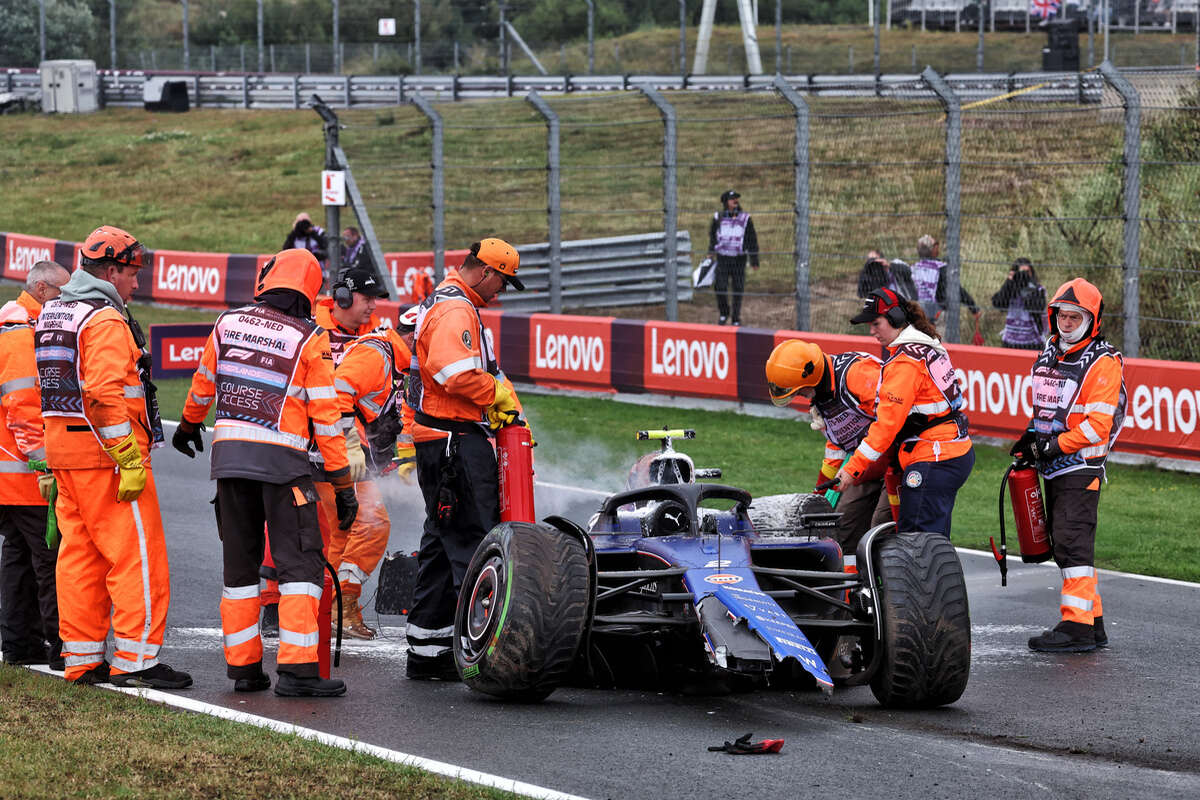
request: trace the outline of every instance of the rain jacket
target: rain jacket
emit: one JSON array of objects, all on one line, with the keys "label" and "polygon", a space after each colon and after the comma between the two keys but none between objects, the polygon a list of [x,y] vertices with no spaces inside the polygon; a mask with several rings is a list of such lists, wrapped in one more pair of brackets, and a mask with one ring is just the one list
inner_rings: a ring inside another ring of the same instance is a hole
[{"label": "rain jacket", "polygon": [[41,413],[34,345],[34,324],[42,305],[24,290],[17,298],[0,308],[0,505],[39,506],[47,505],[38,490],[36,474],[27,467],[28,460],[45,458],[44,431]]}]

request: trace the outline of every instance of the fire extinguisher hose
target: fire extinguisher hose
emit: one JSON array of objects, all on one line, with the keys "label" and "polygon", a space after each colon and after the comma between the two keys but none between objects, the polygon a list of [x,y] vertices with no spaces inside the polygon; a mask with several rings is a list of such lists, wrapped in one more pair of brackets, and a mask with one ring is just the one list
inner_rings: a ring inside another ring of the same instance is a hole
[{"label": "fire extinguisher hose", "polygon": [[994,556],[997,560],[1001,575],[1001,584],[1004,588],[1007,584],[1007,555],[1004,500],[1009,476],[1016,465],[1014,461],[1004,472],[1000,486],[998,507],[999,513],[1000,539],[1000,546],[998,551],[993,537],[989,537],[989,542]]},{"label": "fire extinguisher hose", "polygon": [[337,630],[333,662],[334,667],[340,666],[340,654],[342,643],[343,601],[341,588],[337,573],[331,564],[323,558],[322,560],[327,571],[331,577],[337,603]]}]

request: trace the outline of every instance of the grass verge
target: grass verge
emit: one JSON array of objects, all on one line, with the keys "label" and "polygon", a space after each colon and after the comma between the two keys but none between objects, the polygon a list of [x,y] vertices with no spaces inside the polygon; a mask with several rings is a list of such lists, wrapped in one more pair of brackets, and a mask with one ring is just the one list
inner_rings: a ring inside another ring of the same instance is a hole
[{"label": "grass verge", "polygon": [[0,798],[103,798],[132,797],[191,798],[334,797],[463,800],[470,798],[508,798],[511,794],[446,779],[370,756],[338,749],[297,737],[176,710],[122,694],[67,684],[63,680],[0,664],[0,694],[4,699],[4,712],[0,717]]}]

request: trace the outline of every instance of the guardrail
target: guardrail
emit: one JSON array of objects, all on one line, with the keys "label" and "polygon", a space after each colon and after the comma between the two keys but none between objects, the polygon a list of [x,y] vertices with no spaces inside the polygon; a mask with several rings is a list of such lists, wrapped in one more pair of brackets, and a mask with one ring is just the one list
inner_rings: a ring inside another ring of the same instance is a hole
[{"label": "guardrail", "polygon": [[[561,290],[564,309],[598,308],[665,303],[666,296],[664,273],[664,232],[656,233],[561,242]],[[550,243],[517,246],[520,257],[520,276],[527,289],[524,293],[506,292],[501,299],[504,310],[524,312],[550,312]],[[677,233],[676,258],[676,283],[679,300],[688,301],[692,296],[691,273],[691,244],[689,232],[685,230]]]},{"label": "guardrail", "polygon": [[[586,92],[636,91],[642,85],[658,90],[691,91],[773,91],[774,75],[653,75],[647,74],[532,76],[397,75],[393,76],[125,71],[99,70],[102,103],[113,106],[143,106],[143,87],[147,79],[155,77],[185,82],[192,107],[279,109],[307,107],[307,98],[317,93],[332,107],[379,107],[407,103],[415,92],[434,102],[497,97],[525,97],[531,92],[550,95]],[[1103,92],[1104,80],[1095,73],[1023,72],[945,75],[944,80],[966,102],[1041,84],[1040,88],[1023,96],[1026,101],[1099,103]],[[937,100],[919,74],[783,76],[790,86],[807,95],[838,97],[868,96]],[[31,99],[40,97],[40,77],[36,69],[9,69],[0,74],[0,92],[7,91]]]}]

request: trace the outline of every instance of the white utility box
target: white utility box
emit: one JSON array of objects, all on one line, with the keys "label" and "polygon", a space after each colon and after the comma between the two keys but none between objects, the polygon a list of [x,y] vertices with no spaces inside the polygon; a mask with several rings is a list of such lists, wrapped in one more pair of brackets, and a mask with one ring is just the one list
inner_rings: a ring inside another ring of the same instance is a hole
[{"label": "white utility box", "polygon": [[91,60],[54,60],[41,62],[40,67],[43,111],[47,113],[85,113],[97,111],[99,106],[99,80],[95,62]]}]

